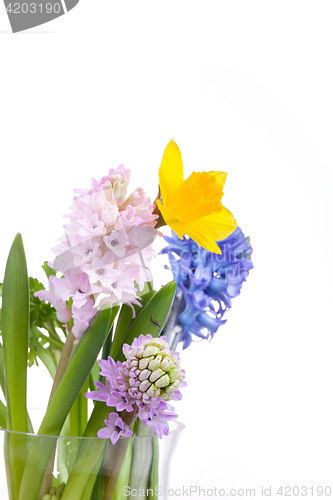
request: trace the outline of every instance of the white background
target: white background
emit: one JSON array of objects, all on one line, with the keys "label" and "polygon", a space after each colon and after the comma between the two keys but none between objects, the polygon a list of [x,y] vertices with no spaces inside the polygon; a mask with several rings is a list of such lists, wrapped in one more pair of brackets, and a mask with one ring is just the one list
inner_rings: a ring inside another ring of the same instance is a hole
[{"label": "white background", "polygon": [[[272,498],[282,498],[273,493],[280,486],[324,486],[333,485],[332,268],[332,231],[333,33],[333,2],[329,1],[150,1],[81,0],[75,10],[45,26],[12,36],[4,7],[0,7],[1,78],[0,83],[0,128],[1,280],[10,246],[16,231],[23,235],[30,274],[43,279],[42,261],[52,257],[51,250],[62,233],[62,214],[67,212],[74,188],[89,186],[91,176],[99,178],[121,163],[132,170],[131,188],[142,186],[152,198],[157,193],[158,169],[164,148],[173,136],[181,148],[186,176],[193,170],[222,170],[228,172],[224,202],[254,246],[254,268],[228,315],[228,320],[210,344],[202,342],[191,346],[182,356],[189,384],[177,409],[186,429],[174,458],[170,487],[197,485],[206,488],[258,488],[272,486]],[[47,378],[30,372],[29,400],[32,405],[41,399]],[[155,283],[164,283],[171,278],[161,272],[163,258],[155,263]]]}]

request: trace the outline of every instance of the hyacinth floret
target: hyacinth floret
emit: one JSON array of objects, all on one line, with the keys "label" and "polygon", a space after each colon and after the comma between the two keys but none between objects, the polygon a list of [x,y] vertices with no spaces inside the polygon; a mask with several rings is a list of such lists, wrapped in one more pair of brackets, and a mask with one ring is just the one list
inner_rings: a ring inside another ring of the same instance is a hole
[{"label": "hyacinth floret", "polygon": [[167,254],[174,279],[177,283],[177,291],[183,295],[183,306],[178,319],[182,331],[180,339],[183,344],[183,348],[187,348],[191,343],[194,336],[203,339],[211,339],[221,325],[225,324],[227,320],[222,317],[231,306],[231,299],[239,295],[243,284],[253,266],[251,259],[252,249],[249,238],[245,238],[243,233],[239,227],[229,236],[223,240],[217,242],[222,254],[210,252],[199,245],[192,239],[185,236],[182,241],[173,231],[171,237],[163,236],[168,245],[162,249],[161,254]]},{"label": "hyacinth floret", "polygon": [[[157,215],[153,213],[154,206],[141,187],[127,196],[127,189],[131,173],[121,165],[99,180],[93,179],[89,190],[76,190],[70,214],[64,215],[70,221],[64,225],[66,233],[60,240],[60,244],[53,249],[56,259],[48,265],[63,276],[52,275],[49,280],[49,291],[42,290],[36,293],[39,298],[51,302],[57,311],[58,319],[64,323],[74,319],[73,333],[78,341],[87,329],[92,318],[105,303],[125,303],[131,306],[139,305],[138,288],[141,292],[146,282],[152,279],[147,267],[155,255],[151,245],[156,235],[155,227]],[[71,311],[67,305],[70,298],[74,303]]]},{"label": "hyacinth floret", "polygon": [[154,338],[150,335],[141,335],[133,340],[132,345],[124,344],[123,350],[126,360],[122,362],[116,362],[110,357],[106,360],[98,360],[101,369],[100,375],[105,377],[105,384],[96,381],[97,391],[92,391],[86,394],[87,398],[105,402],[107,406],[114,407],[117,412],[135,412],[142,421],[153,429],[159,437],[168,434],[168,421],[177,418],[174,408],[167,402],[182,399],[180,388],[186,385],[184,381],[185,373],[180,367],[179,354],[170,350],[165,337]]},{"label": "hyacinth floret", "polygon": [[97,434],[99,438],[110,438],[112,443],[114,445],[121,436],[126,437],[131,436],[132,432],[129,428],[127,424],[121,419],[117,413],[109,413],[109,419],[105,421],[107,427],[99,430]]}]

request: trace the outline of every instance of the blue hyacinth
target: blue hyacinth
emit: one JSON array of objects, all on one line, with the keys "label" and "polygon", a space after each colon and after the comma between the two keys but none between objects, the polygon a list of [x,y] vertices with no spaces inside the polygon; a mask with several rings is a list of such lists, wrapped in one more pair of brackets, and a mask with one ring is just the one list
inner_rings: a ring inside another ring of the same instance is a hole
[{"label": "blue hyacinth", "polygon": [[228,321],[223,318],[225,311],[231,307],[231,299],[239,295],[243,284],[253,266],[251,259],[252,249],[249,238],[244,236],[240,228],[237,228],[228,238],[217,242],[222,254],[213,253],[203,248],[186,235],[182,241],[173,231],[171,237],[163,236],[168,245],[160,252],[168,255],[169,260],[174,279],[177,283],[177,292],[182,292],[177,299],[177,314],[173,314],[173,326],[177,325],[182,328],[176,340],[183,343],[183,348],[187,348],[191,344],[193,335],[203,339],[211,339],[220,326]]}]

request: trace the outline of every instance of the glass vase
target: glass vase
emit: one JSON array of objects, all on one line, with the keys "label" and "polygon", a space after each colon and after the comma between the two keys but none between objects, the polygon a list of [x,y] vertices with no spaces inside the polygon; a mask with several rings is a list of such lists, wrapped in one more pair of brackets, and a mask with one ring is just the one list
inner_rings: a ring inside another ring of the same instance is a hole
[{"label": "glass vase", "polygon": [[121,437],[113,447],[109,439],[49,436],[15,432],[0,428],[0,500],[7,500],[88,500],[118,500],[126,498],[152,498],[167,499],[170,460],[184,426],[181,422],[170,422],[170,434],[160,439],[147,426],[139,425],[135,436],[127,438]]}]

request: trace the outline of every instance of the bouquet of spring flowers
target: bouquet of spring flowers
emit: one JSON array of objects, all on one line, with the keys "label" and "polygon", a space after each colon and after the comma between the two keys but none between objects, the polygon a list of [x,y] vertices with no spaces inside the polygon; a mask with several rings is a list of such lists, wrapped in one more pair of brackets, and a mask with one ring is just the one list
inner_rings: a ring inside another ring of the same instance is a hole
[{"label": "bouquet of spring flowers", "polygon": [[[177,348],[188,348],[194,339],[211,339],[225,321],[224,314],[231,306],[231,299],[238,295],[252,265],[250,244],[236,224],[234,217],[221,203],[226,173],[214,171],[193,173],[184,181],[181,154],[176,143],[171,140],[164,153],[159,173],[159,192],[156,200],[152,203],[141,187],[128,195],[130,172],[120,165],[98,181],[93,178],[90,190],[76,190],[61,243],[53,249],[56,257],[43,265],[48,281],[48,290],[38,280],[28,277],[22,238],[18,233],[12,245],[1,290],[0,385],[4,399],[0,401],[0,431],[4,431],[3,455],[6,472],[0,479],[0,484],[10,500],[110,500],[131,496],[131,487],[145,495],[147,487],[156,497],[159,484],[159,439],[169,434],[169,423],[177,418],[172,402],[182,399],[181,389],[187,384]],[[53,379],[48,405],[39,428],[34,429],[27,407],[27,366],[43,363]],[[174,280],[155,291],[149,266],[155,255],[152,242],[163,235],[157,228],[166,225],[171,227],[173,236],[163,236],[167,244],[160,253],[167,255]],[[93,401],[92,413],[88,414],[88,399]]]}]

